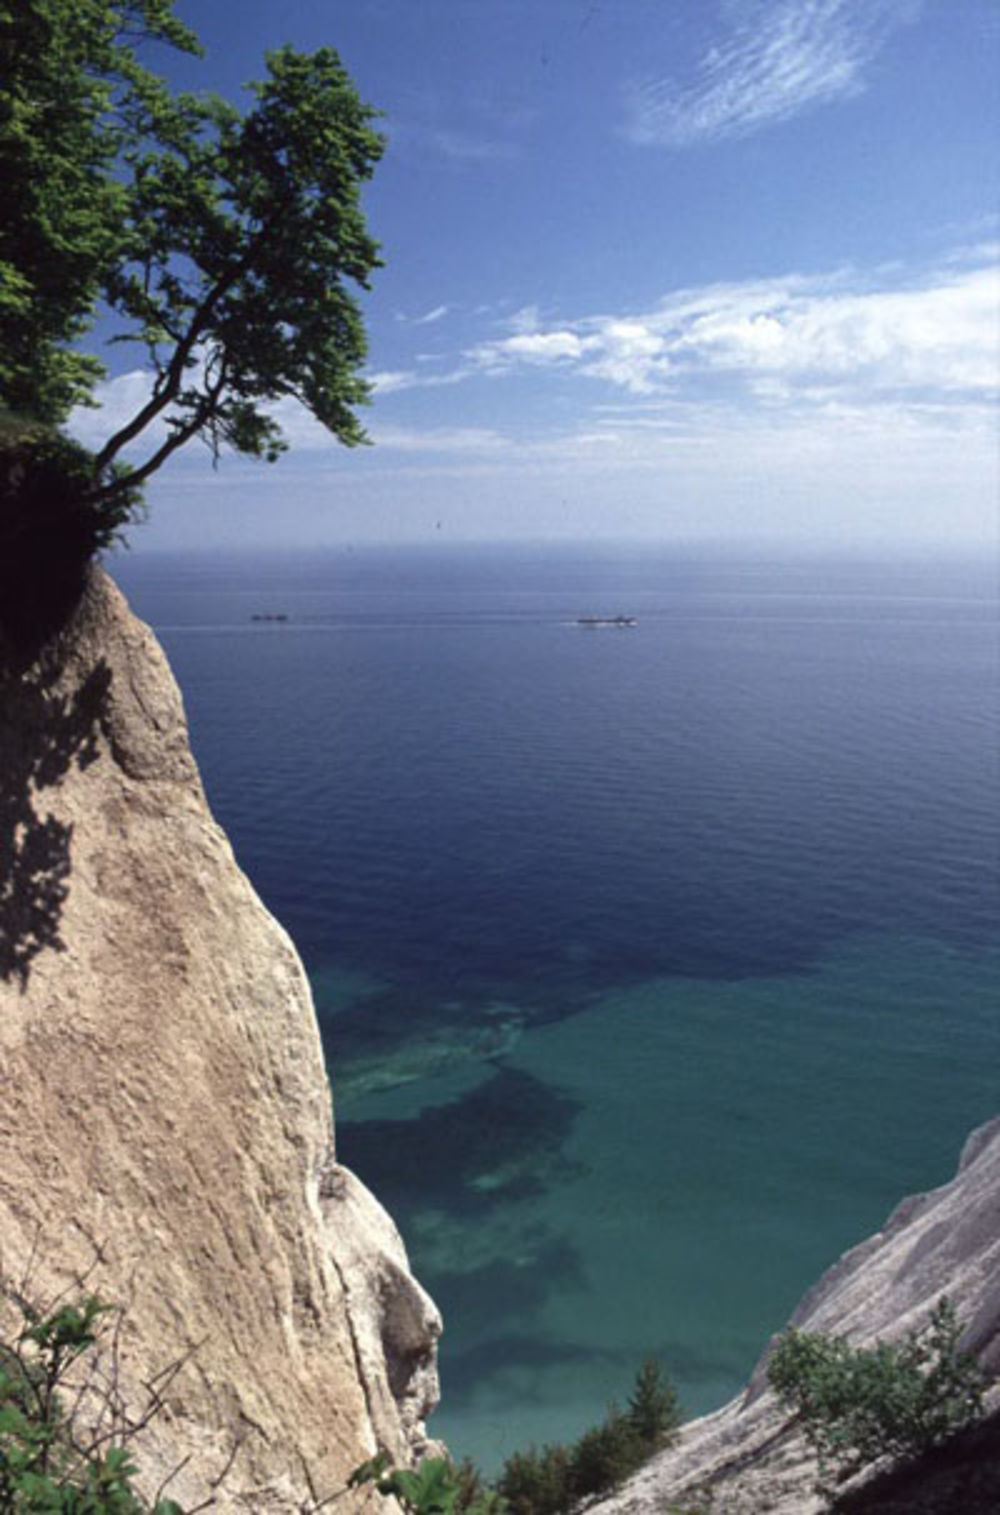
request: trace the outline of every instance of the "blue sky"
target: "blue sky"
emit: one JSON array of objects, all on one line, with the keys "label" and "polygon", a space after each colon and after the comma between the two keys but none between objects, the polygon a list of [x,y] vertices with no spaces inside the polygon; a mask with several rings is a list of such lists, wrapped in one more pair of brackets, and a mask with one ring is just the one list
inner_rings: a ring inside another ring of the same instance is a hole
[{"label": "blue sky", "polygon": [[[732,538],[878,548],[925,543],[996,547],[998,488],[996,397],[1000,350],[998,147],[1000,140],[1000,6],[989,0],[286,0],[180,0],[177,8],[206,44],[206,61],[169,60],[175,81],[238,95],[271,45],[336,46],[365,98],[383,111],[388,147],[365,202],[387,264],[364,300],[376,396],[365,418],[375,446],[349,453],[291,404],[280,407],[295,449],[273,468],[227,457],[214,472],[203,448],[190,449],[150,486],[151,519],[134,537],[144,547],[562,538],[716,541]],[[95,439],[142,393],[143,375],[119,371],[100,392],[106,410],[77,418],[79,434]]]}]

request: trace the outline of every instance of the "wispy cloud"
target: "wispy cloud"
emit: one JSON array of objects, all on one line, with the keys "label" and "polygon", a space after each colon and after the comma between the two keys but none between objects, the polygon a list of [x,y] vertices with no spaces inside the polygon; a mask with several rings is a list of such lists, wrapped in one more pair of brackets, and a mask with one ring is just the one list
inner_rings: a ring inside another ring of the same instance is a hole
[{"label": "wispy cloud", "polygon": [[666,76],[646,80],[629,91],[626,133],[636,143],[680,147],[705,140],[742,136],[764,126],[787,120],[807,109],[858,94],[865,86],[867,69],[892,31],[915,15],[918,0],[739,0],[729,9],[730,23],[726,35],[704,53],[695,77],[685,84]]},{"label": "wispy cloud", "polygon": [[498,133],[489,133],[481,129],[459,126],[426,124],[415,122],[395,122],[390,128],[388,133],[391,145],[413,150],[422,156],[443,159],[459,165],[479,165],[494,162],[510,162],[519,156],[520,148],[516,142]]},{"label": "wispy cloud", "polygon": [[440,304],[420,316],[413,318],[411,324],[419,326],[434,324],[445,317],[448,313],[450,308],[447,304]]},{"label": "wispy cloud", "polygon": [[383,396],[393,393],[414,389],[435,388],[459,383],[474,370],[464,366],[444,373],[419,372],[413,369],[376,371],[367,376],[374,389],[377,396]]}]

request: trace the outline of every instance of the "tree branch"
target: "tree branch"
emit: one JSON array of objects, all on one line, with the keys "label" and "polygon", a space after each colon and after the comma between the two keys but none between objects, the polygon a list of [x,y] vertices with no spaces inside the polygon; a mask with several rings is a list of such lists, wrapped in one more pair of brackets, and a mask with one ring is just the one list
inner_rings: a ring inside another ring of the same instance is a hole
[{"label": "tree branch", "polygon": [[[95,472],[98,476],[107,469],[126,445],[137,437],[179,396],[187,362],[208,325],[217,304],[249,270],[259,247],[279,217],[280,209],[276,209],[253,236],[244,254],[224,276],[217,280],[193,314],[185,335],[181,338],[169,363],[163,370],[150,399],[129,422],[110,438],[95,459]],[[129,475],[131,482],[140,483],[181,444],[177,442],[156,454],[159,461]],[[98,500],[109,498],[120,491],[120,480],[96,490],[91,498]],[[184,431],[183,440],[188,441],[198,427]]]}]

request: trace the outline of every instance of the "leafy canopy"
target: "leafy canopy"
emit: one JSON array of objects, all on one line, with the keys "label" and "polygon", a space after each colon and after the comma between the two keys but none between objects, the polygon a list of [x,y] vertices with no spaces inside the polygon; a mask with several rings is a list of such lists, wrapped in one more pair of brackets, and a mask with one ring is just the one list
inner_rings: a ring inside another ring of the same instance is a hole
[{"label": "leafy canopy", "polygon": [[306,56],[286,47],[267,55],[267,78],[251,86],[245,113],[218,96],[175,93],[140,58],[158,45],[197,54],[197,40],[172,13],[172,0],[0,0],[0,166],[7,196],[0,236],[0,403],[30,421],[63,422],[74,405],[89,400],[103,365],[76,345],[100,308],[117,318],[115,340],[138,343],[151,374],[150,396],[94,457],[86,500],[111,512],[192,437],[272,461],[286,446],[272,406],[287,397],[299,401],[347,446],[366,440],[354,410],[369,394],[360,371],[366,342],[356,296],[380,261],[360,208],[360,191],[381,155],[383,142],[336,53],[328,47]]}]

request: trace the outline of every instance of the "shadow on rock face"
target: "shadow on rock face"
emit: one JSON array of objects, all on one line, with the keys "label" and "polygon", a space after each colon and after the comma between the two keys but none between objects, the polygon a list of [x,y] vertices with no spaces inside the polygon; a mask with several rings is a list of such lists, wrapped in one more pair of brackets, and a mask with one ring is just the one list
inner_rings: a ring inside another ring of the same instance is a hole
[{"label": "shadow on rock face", "polygon": [[25,991],[34,959],[45,950],[61,951],[60,922],[72,867],[72,824],[62,822],[45,807],[44,790],[56,786],[72,765],[85,769],[98,756],[97,735],[104,719],[112,675],[102,661],[72,694],[58,694],[54,690],[58,669],[38,664],[26,672],[0,669],[0,981],[17,983]]}]

